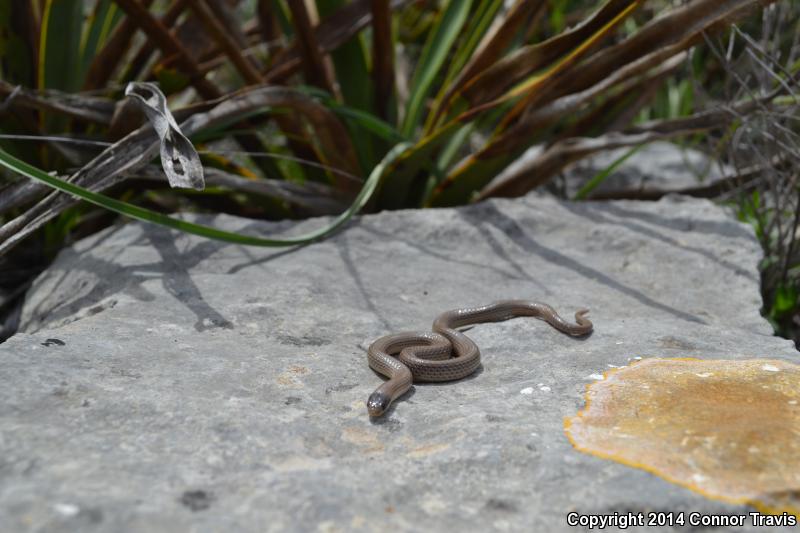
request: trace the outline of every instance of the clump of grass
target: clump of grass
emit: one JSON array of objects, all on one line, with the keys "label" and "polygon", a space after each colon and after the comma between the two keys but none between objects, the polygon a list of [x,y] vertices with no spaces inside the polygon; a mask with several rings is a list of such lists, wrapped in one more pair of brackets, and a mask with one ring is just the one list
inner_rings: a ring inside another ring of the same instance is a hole
[{"label": "clump of grass", "polygon": [[[723,196],[734,200],[740,219],[752,225],[764,251],[760,266],[764,316],[772,323],[777,333],[800,343],[800,245],[798,241],[800,225],[800,70],[800,6],[791,2],[780,2],[763,11],[762,17],[740,27],[734,26],[725,39],[709,40],[709,49],[726,75],[721,80],[720,94],[729,102],[746,99],[761,103],[748,113],[736,113],[732,106],[726,106],[734,118],[730,127],[717,143],[722,149],[722,160],[737,171],[734,186]],[[761,102],[762,96],[780,90],[783,96],[772,102]]]},{"label": "clump of grass", "polygon": [[[44,136],[69,134],[79,140],[114,141],[135,128],[137,119],[128,105],[116,105],[120,85],[131,80],[157,80],[173,101],[185,104],[175,115],[186,119],[198,111],[214,117],[192,134],[210,150],[221,142],[235,142],[242,153],[286,155],[286,161],[244,157],[237,166],[222,158],[207,157],[204,163],[247,178],[328,185],[340,197],[354,199],[370,173],[400,141],[411,146],[387,168],[368,206],[372,210],[419,206],[454,205],[493,195],[519,195],[547,181],[569,163],[598,150],[638,144],[647,139],[669,137],[709,126],[705,124],[646,123],[627,130],[623,115],[632,117],[630,96],[661,82],[678,64],[673,60],[701,41],[704,32],[718,32],[764,3],[753,0],[697,0],[672,9],[645,8],[642,0],[610,0],[599,6],[582,2],[551,4],[532,0],[517,0],[507,10],[502,0],[468,0],[415,3],[399,0],[305,2],[276,0],[238,3],[256,17],[247,24],[228,2],[209,0],[158,2],[126,0],[46,0],[41,3],[15,1],[5,6],[0,22],[6,40],[0,96],[7,97],[3,132]],[[79,167],[68,179],[78,186],[105,190],[151,164],[147,157],[130,162],[114,181],[97,169],[109,165],[109,152],[120,152],[137,139],[126,137],[98,155],[88,144],[78,147],[56,142],[33,148],[21,140],[0,140],[1,148],[31,164],[60,172]],[[51,195],[33,207],[35,213],[9,220],[15,232],[0,230],[0,242],[28,233],[69,206]],[[533,143],[548,143],[541,158],[497,184],[492,179]],[[19,182],[9,192],[16,200],[0,204],[0,212],[8,213],[42,197],[46,189]],[[240,103],[265,85],[285,87],[283,98],[253,106]],[[300,211],[284,198],[277,198],[276,217]],[[466,140],[484,138],[475,149]],[[81,87],[95,92],[74,94]],[[604,121],[593,120],[602,111]]]},{"label": "clump of grass", "polygon": [[[40,0],[11,0],[0,5],[0,162],[13,171],[0,195],[0,256],[27,239],[66,240],[92,212],[75,206],[78,198],[156,223],[217,238],[263,245],[281,244],[197,228],[142,208],[181,205],[200,210],[215,205],[264,219],[342,213],[341,224],[358,211],[461,204],[488,197],[521,195],[549,181],[568,165],[595,152],[728,127],[733,120],[759,106],[771,106],[788,93],[783,86],[756,99],[737,101],[732,113],[713,110],[693,114],[680,68],[692,50],[776,0],[694,0],[675,7],[635,0],[545,2],[541,0],[442,0],[421,2],[403,0]],[[169,189],[154,159],[158,140],[133,105],[120,97],[129,81],[155,81],[160,85],[181,128],[199,150],[211,187],[202,193]],[[533,144],[545,146],[540,155],[497,180],[496,176]],[[672,112],[658,111],[663,85],[688,105],[667,106]]]}]

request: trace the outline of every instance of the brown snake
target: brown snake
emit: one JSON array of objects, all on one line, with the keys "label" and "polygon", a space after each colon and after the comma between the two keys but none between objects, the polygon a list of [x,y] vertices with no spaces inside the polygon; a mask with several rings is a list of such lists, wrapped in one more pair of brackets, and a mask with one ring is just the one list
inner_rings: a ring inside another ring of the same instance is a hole
[{"label": "brown snake", "polygon": [[368,350],[368,363],[373,370],[389,378],[369,396],[367,405],[370,416],[377,417],[383,415],[392,402],[407,392],[415,381],[440,382],[461,379],[475,372],[480,365],[480,352],[476,344],[456,328],[478,323],[503,321],[520,316],[530,316],[542,319],[560,331],[573,336],[586,335],[592,331],[593,325],[584,315],[588,313],[588,309],[581,309],[575,313],[576,325],[562,319],[553,308],[546,304],[522,300],[506,300],[480,307],[456,309],[440,314],[433,323],[432,332],[419,333],[407,332],[384,336],[372,343]]}]

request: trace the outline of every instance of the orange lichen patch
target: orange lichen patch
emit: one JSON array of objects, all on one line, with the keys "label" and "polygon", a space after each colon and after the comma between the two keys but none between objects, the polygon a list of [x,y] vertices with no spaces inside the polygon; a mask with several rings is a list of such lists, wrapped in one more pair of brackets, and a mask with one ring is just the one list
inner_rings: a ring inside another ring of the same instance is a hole
[{"label": "orange lichen patch", "polygon": [[439,443],[437,444],[430,444],[417,447],[408,452],[406,455],[413,458],[419,458],[424,457],[446,450],[450,448],[450,443]]},{"label": "orange lichen patch", "polygon": [[643,469],[709,497],[731,502],[751,504],[763,512],[800,514],[800,366],[777,360],[743,360],[648,359],[607,373],[604,380],[587,386],[586,407],[574,417],[565,419],[565,431],[573,446],[581,451]]},{"label": "orange lichen patch", "polygon": [[383,453],[384,449],[384,444],[375,434],[359,427],[347,427],[342,430],[341,437],[342,439],[350,443],[363,447],[363,451],[367,453]]},{"label": "orange lichen patch", "polygon": [[309,373],[309,369],[302,366],[295,365],[291,366],[284,372],[279,375],[276,380],[280,385],[293,388],[300,388],[303,386],[298,377]]}]

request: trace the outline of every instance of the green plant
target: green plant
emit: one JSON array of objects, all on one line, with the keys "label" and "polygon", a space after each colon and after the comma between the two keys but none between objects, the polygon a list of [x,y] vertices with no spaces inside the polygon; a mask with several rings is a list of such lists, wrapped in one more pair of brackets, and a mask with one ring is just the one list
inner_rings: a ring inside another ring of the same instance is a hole
[{"label": "green plant", "polygon": [[[645,7],[643,0],[609,0],[604,3],[517,0],[506,11],[503,0],[453,0],[410,2],[401,0],[337,1],[264,0],[227,3],[220,0],[114,1],[45,0],[42,4],[13,0],[0,13],[1,96],[7,100],[0,141],[6,166],[20,171],[20,161],[66,174],[71,193],[94,202],[100,200],[81,191],[117,188],[139,174],[153,175],[150,132],[128,105],[116,105],[121,83],[136,79],[155,79],[182,107],[173,109],[187,135],[208,154],[204,160],[230,183],[264,182],[278,201],[263,204],[275,216],[316,214],[325,196],[352,206],[350,210],[455,205],[495,195],[519,195],[548,181],[570,163],[595,152],[725,126],[731,117],[721,112],[687,117],[688,85],[679,81],[669,86],[669,112],[645,123],[632,124],[638,113],[707,33],[719,32],[767,2],[752,0],[697,0],[670,10]],[[0,213],[17,213],[0,230],[0,254],[69,207],[73,201],[30,182],[15,182],[0,198]],[[95,145],[50,141],[34,151],[20,136],[68,135],[78,142],[117,141],[98,154]],[[539,157],[498,181],[494,178],[533,143],[547,146]],[[235,4],[257,16],[258,25],[243,25],[230,7]],[[289,187],[316,195],[321,201],[300,204]],[[28,165],[25,175],[65,191]],[[161,187],[158,194],[182,194]],[[67,24],[52,24],[58,15]],[[73,93],[80,87],[94,92]]]},{"label": "green plant", "polygon": [[763,302],[762,314],[772,323],[776,333],[800,342],[800,247],[798,243],[800,224],[800,183],[797,169],[800,162],[800,77],[800,44],[797,39],[799,9],[796,3],[782,2],[765,11],[760,21],[749,21],[741,27],[734,27],[725,41],[709,40],[708,52],[714,55],[725,74],[720,83],[719,97],[732,101],[743,98],[754,99],[779,91],[785,96],[761,103],[746,114],[731,113],[735,118],[729,128],[714,144],[719,146],[724,163],[735,169],[732,185],[725,195],[736,208],[740,219],[752,226],[764,252],[760,265]]}]

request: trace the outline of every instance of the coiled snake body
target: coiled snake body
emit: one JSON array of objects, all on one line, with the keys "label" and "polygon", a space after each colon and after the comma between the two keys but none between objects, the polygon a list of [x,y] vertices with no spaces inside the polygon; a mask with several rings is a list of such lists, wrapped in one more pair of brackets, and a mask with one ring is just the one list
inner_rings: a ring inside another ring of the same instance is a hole
[{"label": "coiled snake body", "polygon": [[503,321],[520,316],[530,316],[542,319],[561,332],[574,336],[586,335],[592,331],[593,325],[584,315],[588,313],[588,309],[581,309],[575,313],[576,325],[562,319],[553,308],[546,304],[521,300],[507,300],[480,307],[458,309],[444,312],[433,323],[433,332],[420,333],[408,332],[394,334],[382,337],[371,344],[368,350],[368,363],[373,370],[389,378],[369,396],[367,405],[370,416],[381,416],[395,400],[407,392],[414,381],[440,382],[461,379],[475,372],[480,365],[480,352],[476,344],[456,328],[478,323]]}]

